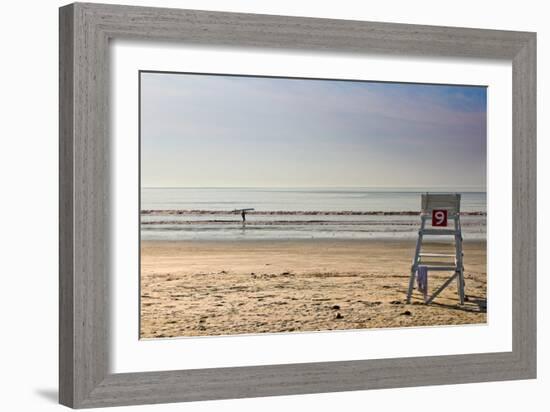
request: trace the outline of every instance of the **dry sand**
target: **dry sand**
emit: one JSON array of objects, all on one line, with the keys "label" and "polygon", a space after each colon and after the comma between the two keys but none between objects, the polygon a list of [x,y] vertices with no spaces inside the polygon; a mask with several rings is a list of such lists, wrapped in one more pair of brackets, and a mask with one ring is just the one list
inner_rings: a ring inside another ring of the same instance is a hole
[{"label": "dry sand", "polygon": [[[143,241],[141,247],[141,338],[210,335],[219,335],[392,327],[486,323],[486,242],[468,242],[464,243],[466,291],[468,300],[463,307],[459,307],[455,281],[430,305],[424,305],[416,289],[412,305],[406,305],[405,301],[414,242],[404,241],[346,240],[338,241],[305,240],[301,241],[181,241],[177,242],[155,241]],[[452,274],[447,272],[431,272],[429,276],[430,289],[433,290]],[[449,246],[432,244],[431,251],[448,250]]]}]

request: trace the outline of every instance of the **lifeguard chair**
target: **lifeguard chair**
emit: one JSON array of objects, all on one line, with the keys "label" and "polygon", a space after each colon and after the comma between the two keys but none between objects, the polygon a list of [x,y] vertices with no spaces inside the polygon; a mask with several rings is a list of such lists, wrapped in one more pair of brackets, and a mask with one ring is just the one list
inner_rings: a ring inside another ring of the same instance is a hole
[{"label": "lifeguard chair", "polygon": [[[412,263],[407,296],[407,303],[410,303],[416,278],[424,294],[424,300],[426,304],[431,303],[453,280],[457,280],[457,288],[460,305],[464,304],[465,295],[464,288],[464,276],[462,240],[460,217],[460,203],[461,195],[457,193],[426,193],[421,195],[421,224],[417,240],[414,258]],[[425,236],[434,237],[451,237],[454,241],[454,253],[445,254],[441,253],[429,253],[424,251],[423,244]],[[453,271],[452,275],[429,296],[428,289],[427,274],[431,271]],[[450,221],[453,228],[448,229]],[[422,283],[419,276],[423,275]]]}]

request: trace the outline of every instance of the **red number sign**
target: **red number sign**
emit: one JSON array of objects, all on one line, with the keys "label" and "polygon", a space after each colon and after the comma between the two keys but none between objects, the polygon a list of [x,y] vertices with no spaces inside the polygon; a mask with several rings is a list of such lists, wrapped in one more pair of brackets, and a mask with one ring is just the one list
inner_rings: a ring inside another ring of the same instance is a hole
[{"label": "red number sign", "polygon": [[439,209],[434,209],[432,212],[432,226],[437,227],[446,227],[448,224],[448,212],[447,210]]}]

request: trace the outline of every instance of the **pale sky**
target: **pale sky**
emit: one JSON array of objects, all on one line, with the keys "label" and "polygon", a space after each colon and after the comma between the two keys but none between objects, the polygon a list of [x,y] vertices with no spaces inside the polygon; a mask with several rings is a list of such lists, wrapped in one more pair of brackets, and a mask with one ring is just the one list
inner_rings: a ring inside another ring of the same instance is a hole
[{"label": "pale sky", "polygon": [[444,187],[459,190],[464,187],[486,189],[486,87],[424,85],[393,83],[223,76],[142,72],[141,80],[141,187]]}]

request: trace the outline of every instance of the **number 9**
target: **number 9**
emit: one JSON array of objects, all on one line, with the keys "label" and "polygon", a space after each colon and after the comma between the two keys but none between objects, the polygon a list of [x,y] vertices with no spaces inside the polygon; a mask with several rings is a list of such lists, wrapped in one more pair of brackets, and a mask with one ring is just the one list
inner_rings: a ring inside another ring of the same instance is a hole
[{"label": "number 9", "polygon": [[436,211],[434,215],[435,219],[437,225],[440,225],[444,223],[445,217],[445,213],[442,211]]}]

